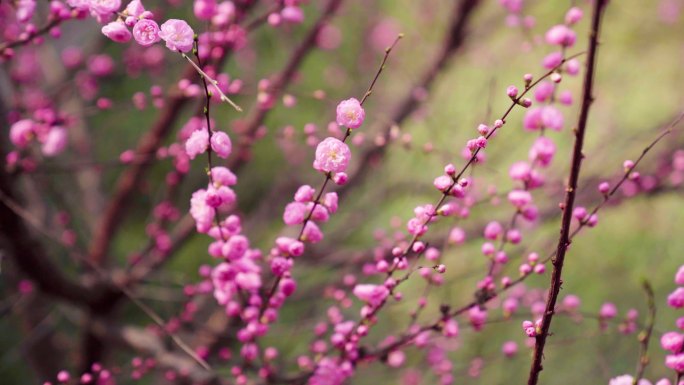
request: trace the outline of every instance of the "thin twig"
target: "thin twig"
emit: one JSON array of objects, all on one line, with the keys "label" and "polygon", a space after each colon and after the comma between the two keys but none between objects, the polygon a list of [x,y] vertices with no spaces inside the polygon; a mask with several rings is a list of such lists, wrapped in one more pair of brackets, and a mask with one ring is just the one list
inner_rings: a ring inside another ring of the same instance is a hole
[{"label": "thin twig", "polygon": [[638,336],[640,344],[640,353],[635,376],[633,380],[633,385],[637,385],[640,379],[642,379],[646,368],[650,361],[648,354],[649,343],[653,332],[655,322],[656,312],[655,298],[652,286],[648,280],[644,280],[642,284],[647,298],[648,316],[646,320],[646,327]]}]

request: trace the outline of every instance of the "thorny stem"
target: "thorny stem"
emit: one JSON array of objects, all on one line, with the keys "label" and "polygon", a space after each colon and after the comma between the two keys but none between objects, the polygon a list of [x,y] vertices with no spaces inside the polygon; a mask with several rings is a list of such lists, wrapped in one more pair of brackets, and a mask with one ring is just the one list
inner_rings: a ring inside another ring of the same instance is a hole
[{"label": "thorny stem", "polygon": [[583,97],[582,102],[571,162],[570,175],[563,208],[562,221],[556,256],[552,261],[553,267],[550,292],[547,300],[544,314],[542,318],[541,332],[535,337],[535,349],[528,379],[528,385],[534,385],[538,383],[539,374],[543,368],[542,363],[544,349],[555,310],[556,303],[562,283],[562,271],[565,257],[570,241],[570,229],[572,218],[572,214],[582,160],[584,156],[582,152],[590,107],[593,101],[593,82],[601,19],[606,5],[606,0],[595,0],[589,42],[589,47],[583,89]]}]

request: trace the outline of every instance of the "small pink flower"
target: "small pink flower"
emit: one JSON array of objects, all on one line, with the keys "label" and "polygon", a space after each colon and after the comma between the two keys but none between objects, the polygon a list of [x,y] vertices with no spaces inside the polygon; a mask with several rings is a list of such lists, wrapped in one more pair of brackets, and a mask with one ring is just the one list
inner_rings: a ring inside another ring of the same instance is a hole
[{"label": "small pink flower", "polygon": [[617,307],[612,303],[604,303],[601,308],[599,312],[599,315],[601,318],[608,319],[614,318],[617,314]]},{"label": "small pink flower", "polygon": [[580,8],[576,7],[571,7],[567,12],[565,16],[565,22],[570,25],[575,24],[581,20],[583,16],[583,12]]},{"label": "small pink flower", "polygon": [[532,199],[531,195],[528,191],[522,190],[513,190],[509,192],[508,197],[509,202],[514,206],[519,209],[531,203]]},{"label": "small pink flower", "polygon": [[28,119],[24,119],[16,122],[11,126],[9,136],[11,141],[16,147],[21,148],[26,147],[35,134],[35,125],[33,121]]},{"label": "small pink flower", "polygon": [[676,353],[681,351],[684,346],[684,334],[676,332],[668,332],[663,334],[660,341],[662,348],[671,352]]},{"label": "small pink flower", "polygon": [[675,276],[675,283],[678,285],[684,285],[684,265],[683,265],[681,266],[680,266]]},{"label": "small pink flower", "polygon": [[351,154],[349,147],[341,141],[333,137],[329,137],[318,144],[315,155],[314,168],[325,173],[331,172],[335,173],[344,172],[347,168],[350,160]]},{"label": "small pink flower", "polygon": [[196,17],[201,20],[210,20],[217,12],[217,5],[216,0],[195,0],[193,6],[193,11]]},{"label": "small pink flower", "polygon": [[302,236],[302,240],[311,243],[315,243],[320,242],[323,238],[323,234],[317,225],[313,221],[309,221],[305,226]]},{"label": "small pink flower", "polygon": [[354,98],[350,98],[339,103],[336,110],[336,120],[338,125],[347,127],[353,129],[360,127],[363,123],[365,118],[365,112],[359,101]]},{"label": "small pink flower", "polygon": [[88,0],[87,2],[91,13],[97,17],[108,18],[113,14],[118,11],[121,6],[121,0]]},{"label": "small pink flower", "polygon": [[443,327],[443,333],[445,337],[458,337],[459,333],[459,326],[457,322],[457,321],[452,318],[450,318],[450,319],[446,321]]},{"label": "small pink flower", "polygon": [[129,16],[137,17],[141,16],[144,11],[145,13],[145,8],[140,0],[133,0],[126,6],[125,10]]},{"label": "small pink flower", "polygon": [[16,17],[19,22],[25,22],[29,21],[32,17],[34,13],[36,5],[36,0],[18,0],[16,3]]},{"label": "small pink flower", "polygon": [[680,354],[667,355],[665,361],[665,365],[669,368],[679,373],[684,373],[684,353],[678,353]]},{"label": "small pink flower", "polygon": [[185,148],[186,152],[190,159],[194,159],[198,155],[205,152],[207,150],[209,143],[209,136],[206,130],[202,128],[193,132],[188,139],[185,144]]},{"label": "small pink flower", "polygon": [[669,295],[667,301],[669,306],[673,307],[674,308],[684,308],[684,287],[679,287],[673,292]]},{"label": "small pink flower", "polygon": [[364,284],[360,284],[355,286],[353,290],[353,294],[361,300],[369,304],[370,306],[375,307],[379,306],[389,295],[389,290],[384,285]]},{"label": "small pink flower", "polygon": [[159,35],[160,31],[158,24],[154,20],[146,19],[142,19],[137,22],[133,28],[133,36],[138,44],[145,46],[149,46],[161,40]]},{"label": "small pink flower", "polygon": [[518,346],[516,342],[512,341],[506,341],[502,346],[502,352],[506,357],[510,358],[516,355],[518,351]]},{"label": "small pink flower", "polygon": [[223,158],[227,158],[230,154],[232,150],[232,145],[231,141],[229,137],[226,133],[221,131],[218,131],[213,133],[210,140],[212,149],[219,157]]},{"label": "small pink flower", "polygon": [[113,21],[102,27],[101,31],[104,35],[110,39],[115,42],[122,43],[128,42],[131,38],[131,33],[125,25],[124,23],[117,21]]},{"label": "small pink flower", "polygon": [[303,203],[295,202],[290,202],[285,208],[283,216],[283,220],[286,225],[294,225],[303,223],[305,219],[308,214],[307,206]]},{"label": "small pink flower", "polygon": [[53,127],[49,132],[45,138],[42,145],[41,149],[44,155],[49,157],[58,155],[60,153],[65,149],[67,142],[67,134],[65,129],[61,127]]},{"label": "small pink flower", "polygon": [[493,221],[487,224],[484,230],[484,237],[487,239],[492,240],[496,240],[503,231],[503,227],[502,226],[499,222]]},{"label": "small pink flower", "polygon": [[237,182],[237,178],[234,173],[227,168],[222,166],[218,166],[211,169],[211,175],[214,182],[215,187],[226,186],[234,186]]},{"label": "small pink flower", "polygon": [[215,210],[206,203],[207,190],[201,189],[196,191],[192,194],[190,212],[191,216],[195,219],[197,231],[201,233],[207,233],[213,224],[215,214]]},{"label": "small pink flower", "polygon": [[186,21],[177,19],[169,19],[161,25],[159,35],[159,37],[165,41],[168,49],[175,51],[188,52],[193,48],[194,32]]},{"label": "small pink flower", "polygon": [[287,6],[282,9],[280,15],[282,20],[287,22],[294,23],[298,24],[304,22],[304,14],[301,8],[296,6]]},{"label": "small pink flower", "polygon": [[575,44],[576,39],[576,35],[574,31],[568,27],[564,25],[556,25],[548,30],[545,36],[545,39],[548,44],[565,46],[566,47],[570,47]]},{"label": "small pink flower", "polygon": [[556,145],[551,139],[543,136],[537,138],[529,150],[528,155],[530,161],[536,161],[540,166],[545,167],[549,165],[552,161],[556,151]]}]

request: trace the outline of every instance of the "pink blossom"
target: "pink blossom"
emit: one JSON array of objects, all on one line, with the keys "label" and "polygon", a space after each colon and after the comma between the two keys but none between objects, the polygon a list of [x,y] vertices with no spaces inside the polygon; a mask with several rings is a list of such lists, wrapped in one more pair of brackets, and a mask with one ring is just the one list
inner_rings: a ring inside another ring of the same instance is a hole
[{"label": "pink blossom", "polygon": [[499,222],[493,221],[487,224],[484,230],[484,237],[487,239],[494,240],[498,238],[500,234],[504,231],[502,226]]},{"label": "pink blossom", "polygon": [[543,59],[542,64],[544,68],[548,69],[552,69],[558,66],[562,63],[563,58],[563,54],[560,52],[554,52],[549,54]]},{"label": "pink blossom", "polygon": [[284,21],[292,23],[296,23],[298,24],[304,22],[304,14],[301,8],[296,6],[286,6],[281,11],[280,15]]},{"label": "pink blossom", "polygon": [[337,138],[329,137],[318,144],[315,155],[314,168],[325,173],[331,172],[336,173],[343,172],[347,169],[351,156],[351,152],[348,146]]},{"label": "pink blossom", "polygon": [[185,144],[185,148],[186,152],[190,159],[194,159],[198,155],[204,153],[207,149],[209,145],[209,135],[205,129],[200,129],[193,132],[188,139]]},{"label": "pink blossom", "polygon": [[668,305],[674,308],[684,308],[684,287],[679,287],[673,292],[669,295],[667,299]]},{"label": "pink blossom", "polygon": [[359,101],[354,98],[350,98],[339,103],[336,109],[336,120],[338,125],[350,128],[351,129],[355,129],[359,127],[363,124],[365,117],[365,112]]},{"label": "pink blossom", "polygon": [[188,52],[192,49],[194,40],[194,32],[186,21],[177,19],[169,19],[161,25],[159,35],[159,37],[165,41],[167,48],[173,51]]},{"label": "pink blossom", "polygon": [[681,266],[680,266],[675,276],[675,283],[678,285],[684,285],[684,265],[683,265]]},{"label": "pink blossom", "polygon": [[140,0],[133,0],[126,6],[125,10],[128,15],[137,18],[141,16],[145,10],[144,6]]},{"label": "pink blossom", "polygon": [[663,334],[660,341],[662,348],[671,352],[676,353],[680,352],[684,346],[684,334],[676,332],[668,332]]},{"label": "pink blossom", "polygon": [[312,221],[308,221],[304,228],[304,231],[302,235],[302,240],[311,243],[317,243],[323,239],[323,234],[317,225]]},{"label": "pink blossom", "polygon": [[16,8],[16,17],[19,22],[25,22],[29,21],[32,17],[34,13],[36,5],[36,0],[19,0],[15,2]]},{"label": "pink blossom", "polygon": [[316,365],[316,369],[311,377],[309,378],[308,385],[342,385],[347,377],[342,369],[332,359],[325,357]]},{"label": "pink blossom", "polygon": [[571,7],[567,12],[565,16],[565,22],[570,25],[575,24],[580,21],[583,16],[583,12],[580,8],[576,7]]},{"label": "pink blossom", "polygon": [[88,6],[90,13],[97,17],[107,18],[117,12],[121,6],[121,0],[87,0]]},{"label": "pink blossom", "polygon": [[215,187],[226,186],[234,186],[237,182],[237,178],[234,173],[227,168],[222,166],[218,166],[211,169],[211,176],[214,183]]},{"label": "pink blossom", "polygon": [[383,285],[365,284],[357,284],[353,290],[353,294],[361,300],[369,304],[370,306],[375,307],[379,306],[389,295],[389,289]]},{"label": "pink blossom", "polygon": [[217,12],[217,5],[216,0],[195,0],[193,6],[193,11],[196,17],[201,20],[210,20]]},{"label": "pink blossom", "polygon": [[549,138],[544,136],[539,136],[535,141],[531,147],[528,154],[530,161],[538,163],[540,166],[545,167],[549,165],[552,161],[556,151],[556,146],[554,142]]},{"label": "pink blossom", "polygon": [[519,161],[512,164],[509,170],[509,175],[512,180],[525,181],[529,179],[530,175],[531,169],[530,165],[526,162],[522,161]]},{"label": "pink blossom", "polygon": [[221,158],[227,158],[230,154],[232,150],[232,145],[231,141],[229,137],[226,133],[221,131],[218,131],[213,133],[210,139],[211,145],[212,150]]},{"label": "pink blossom", "polygon": [[159,35],[160,31],[158,24],[154,20],[148,19],[142,19],[137,22],[133,28],[133,36],[137,43],[143,46],[149,46],[161,40]]},{"label": "pink blossom", "polygon": [[617,307],[612,303],[604,303],[601,308],[599,312],[599,315],[601,318],[608,319],[614,318],[617,314]]},{"label": "pink blossom", "polygon": [[571,47],[575,43],[576,39],[576,35],[574,31],[568,27],[564,25],[556,25],[548,30],[545,37],[546,42],[553,45],[559,45],[567,47]]},{"label": "pink blossom", "polygon": [[544,127],[551,129],[555,131],[559,131],[563,128],[564,120],[563,115],[560,110],[552,106],[545,106],[542,110],[541,120]]},{"label": "pink blossom", "polygon": [[518,346],[516,342],[512,341],[506,341],[502,346],[502,352],[506,357],[510,358],[516,355],[518,351]]},{"label": "pink blossom", "polygon": [[677,354],[667,355],[665,361],[665,365],[669,368],[679,373],[684,373],[684,353]]},{"label": "pink blossom", "polygon": [[511,204],[519,209],[531,203],[532,199],[531,195],[529,191],[521,190],[511,190],[508,195],[508,199]]},{"label": "pink blossom", "polygon": [[44,140],[41,149],[44,155],[49,157],[57,155],[62,152],[65,148],[67,144],[67,134],[65,129],[61,127],[56,126],[51,128]]},{"label": "pink blossom", "polygon": [[11,141],[16,147],[21,148],[26,147],[35,134],[35,125],[33,121],[28,119],[24,119],[16,122],[11,126],[9,136]]},{"label": "pink blossom", "polygon": [[128,42],[131,38],[131,33],[125,25],[125,24],[119,21],[113,21],[102,27],[101,31],[104,35],[110,39],[115,42],[122,43]]},{"label": "pink blossom", "polygon": [[290,202],[285,208],[283,216],[283,220],[286,225],[294,225],[303,223],[309,210],[305,204],[297,202]]},{"label": "pink blossom", "polygon": [[213,224],[215,214],[215,210],[206,203],[206,196],[207,192],[204,188],[196,191],[192,195],[190,209],[190,213],[196,222],[197,231],[201,233],[207,233]]},{"label": "pink blossom", "polygon": [[456,320],[452,318],[449,318],[445,323],[443,327],[443,332],[444,336],[449,337],[458,337],[459,333],[459,326]]}]

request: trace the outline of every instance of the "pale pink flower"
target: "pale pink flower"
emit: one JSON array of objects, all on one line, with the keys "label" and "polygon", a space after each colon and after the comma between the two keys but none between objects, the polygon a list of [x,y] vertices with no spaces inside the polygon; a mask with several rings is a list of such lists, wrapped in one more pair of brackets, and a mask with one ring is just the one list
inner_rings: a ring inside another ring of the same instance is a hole
[{"label": "pale pink flower", "polygon": [[336,120],[338,125],[347,127],[353,129],[360,127],[363,123],[365,118],[365,112],[359,101],[354,98],[350,98],[339,103],[336,109]]},{"label": "pale pink flower", "polygon": [[186,21],[177,19],[169,19],[161,25],[159,35],[159,37],[165,41],[168,49],[175,51],[188,52],[193,48],[194,32]]},{"label": "pale pink flower", "polygon": [[185,149],[188,156],[193,159],[198,155],[205,152],[207,150],[209,143],[209,135],[205,129],[200,129],[193,132],[188,139],[185,144]]},{"label": "pale pink flower", "polygon": [[44,155],[49,157],[58,155],[60,153],[65,149],[67,142],[67,134],[65,129],[61,127],[52,127],[46,136],[43,142],[41,149]]},{"label": "pale pink flower", "polygon": [[331,172],[336,173],[343,172],[347,169],[351,156],[351,152],[348,146],[337,138],[329,137],[318,144],[315,155],[315,159],[313,167],[318,170],[326,173]]},{"label": "pale pink flower", "polygon": [[35,134],[35,125],[33,121],[28,119],[24,119],[16,122],[11,126],[10,131],[9,137],[11,142],[18,148],[22,148],[26,147]]},{"label": "pale pink flower", "polygon": [[369,304],[370,306],[375,307],[379,306],[389,295],[389,289],[383,285],[365,284],[360,284],[355,286],[353,290],[353,294],[361,300]]},{"label": "pale pink flower", "polygon": [[196,191],[192,194],[190,212],[191,216],[195,219],[197,231],[201,233],[206,233],[212,226],[215,214],[215,210],[206,203],[206,196],[207,192],[204,188]]},{"label": "pale pink flower", "polygon": [[575,43],[576,39],[576,35],[574,31],[568,27],[561,24],[550,28],[545,35],[545,39],[548,44],[556,45],[560,45],[570,47]]},{"label": "pale pink flower", "polygon": [[227,158],[230,154],[232,150],[232,145],[231,141],[229,137],[226,133],[221,131],[218,131],[213,133],[210,140],[212,149],[219,157],[223,158]]},{"label": "pale pink flower", "polygon": [[158,24],[154,20],[146,19],[142,19],[137,22],[133,28],[133,36],[138,44],[145,46],[149,46],[157,42],[161,39],[159,35],[160,31]]},{"label": "pale pink flower", "polygon": [[104,35],[110,39],[115,42],[122,43],[128,42],[131,38],[131,33],[125,25],[125,24],[119,21],[113,21],[102,27],[101,31]]}]

